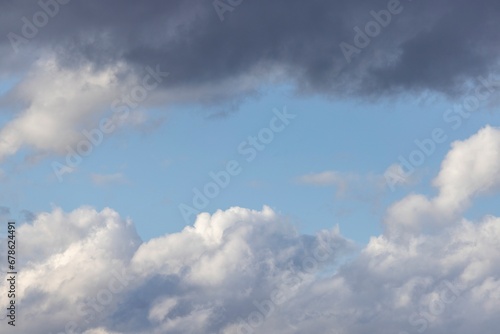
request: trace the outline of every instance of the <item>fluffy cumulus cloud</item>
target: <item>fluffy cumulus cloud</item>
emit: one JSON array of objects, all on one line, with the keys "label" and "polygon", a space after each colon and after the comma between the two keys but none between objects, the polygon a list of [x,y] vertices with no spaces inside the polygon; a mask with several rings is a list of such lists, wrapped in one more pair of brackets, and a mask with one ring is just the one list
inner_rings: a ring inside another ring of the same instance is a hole
[{"label": "fluffy cumulus cloud", "polygon": [[[228,334],[251,333],[360,333],[449,333],[468,334],[480,328],[483,333],[495,333],[500,323],[498,316],[500,309],[500,218],[488,215],[474,222],[462,217],[467,205],[471,205],[477,196],[486,195],[498,188],[500,163],[500,129],[486,127],[470,138],[453,144],[434,182],[438,192],[435,197],[411,194],[388,208],[384,234],[373,237],[364,248],[358,249],[335,228],[318,232],[315,236],[300,234],[285,218],[267,206],[258,211],[236,207],[210,214],[200,214],[193,225],[179,232],[141,242],[132,223],[109,208],[99,212],[86,206],[67,214],[56,207],[52,212],[38,214],[33,222],[20,226],[18,230],[20,262],[18,306],[20,314],[17,326],[25,333],[75,333],[98,334],[131,333],[217,333]],[[0,295],[0,304],[6,304],[6,296]]]},{"label": "fluffy cumulus cloud", "polygon": [[93,116],[99,115],[104,112],[112,96],[117,93],[116,78],[119,66],[98,72],[93,72],[89,64],[78,71],[60,68],[53,57],[41,59],[35,63],[32,70],[22,82],[10,92],[13,99],[22,106],[22,111],[13,119],[4,126],[0,132],[0,160],[15,153],[24,146],[30,146],[41,152],[53,151],[62,153],[66,150],[68,145],[74,144],[83,137],[78,128],[89,123]]},{"label": "fluffy cumulus cloud", "polygon": [[[265,300],[273,296],[286,300],[293,291],[313,278],[316,270],[333,266],[353,245],[340,236],[338,230],[323,231],[316,236],[300,235],[286,220],[266,206],[260,211],[237,208],[200,215],[193,226],[187,227],[181,232],[154,239],[143,244],[131,223],[109,208],[99,212],[86,206],[69,213],[65,213],[57,208],[49,213],[39,214],[33,223],[21,226],[18,231],[19,254],[23,254],[20,265],[18,307],[21,315],[17,327],[24,332],[35,333],[190,333],[219,332],[237,322],[239,318],[255,311],[254,300]],[[5,305],[7,297],[2,295],[0,303]]]},{"label": "fluffy cumulus cloud", "polygon": [[291,324],[294,329],[282,329],[280,333],[322,333],[326,332],[339,333],[469,333],[478,328],[487,333],[494,333],[499,323],[495,315],[500,307],[499,293],[500,289],[499,270],[495,264],[499,260],[500,250],[497,244],[500,231],[500,218],[488,217],[478,223],[462,220],[437,234],[427,234],[413,235],[404,241],[384,236],[374,237],[354,262],[344,266],[335,276],[314,282],[308,290],[295,297],[292,303],[286,304],[278,316],[263,327],[271,329],[279,328],[279,324]]},{"label": "fluffy cumulus cloud", "polygon": [[145,123],[148,119],[141,110],[140,104],[152,95],[154,80],[150,74],[139,78],[128,72],[126,64],[118,63],[97,69],[91,62],[82,62],[78,68],[61,67],[60,61],[52,53],[46,53],[32,65],[27,74],[7,91],[4,101],[9,101],[9,107],[15,111],[10,121],[6,122],[0,130],[0,161],[26,147],[32,150],[34,155],[43,156],[50,154],[69,154],[76,151],[79,155],[85,155],[102,142],[103,138],[125,125],[137,126]]},{"label": "fluffy cumulus cloud", "polygon": [[487,126],[467,140],[454,142],[451,149],[442,164],[440,173],[433,182],[438,190],[437,196],[430,198],[416,193],[406,197],[389,208],[386,220],[386,224],[391,232],[400,233],[438,226],[443,226],[454,222],[470,205],[472,200],[479,195],[490,193],[500,188],[500,180],[498,171],[500,170],[500,129]]},{"label": "fluffy cumulus cloud", "polygon": [[[194,224],[181,231],[142,242],[132,222],[108,207],[100,212],[86,206],[67,213],[60,209],[29,216],[28,222],[18,228],[19,269],[16,328],[23,333],[81,333],[90,334],[145,333],[266,333],[289,334],[301,333],[378,334],[447,333],[468,334],[472,332],[497,333],[500,323],[500,218],[488,215],[474,222],[464,217],[477,198],[498,191],[500,182],[500,129],[487,126],[468,139],[454,142],[433,182],[435,194],[410,194],[389,207],[383,220],[384,232],[359,249],[335,228],[303,236],[281,215],[265,205],[260,211],[237,207],[199,215]],[[141,108],[189,101],[204,104],[237,102],[268,84],[290,84],[303,94],[367,97],[431,91],[453,95],[474,88],[470,85],[480,76],[498,85],[500,2],[492,0],[389,1],[263,0],[244,1],[158,0],[148,1],[79,1],[45,0],[34,2],[1,1],[0,10],[0,68],[0,100],[3,122],[0,128],[0,162],[27,147],[38,157],[90,149],[81,146],[84,141],[98,146],[103,137],[125,123],[141,126],[148,118]],[[329,171],[302,176],[301,183],[333,186],[346,197],[369,185],[377,191],[383,187],[384,177]],[[97,185],[127,182],[122,174],[91,174],[91,181]],[[0,206],[0,217],[9,216],[10,208]],[[0,305],[7,305],[7,294],[0,294]],[[1,235],[0,249],[5,250],[5,235]],[[2,292],[8,281],[2,278]],[[401,172],[396,165],[389,170]]]}]

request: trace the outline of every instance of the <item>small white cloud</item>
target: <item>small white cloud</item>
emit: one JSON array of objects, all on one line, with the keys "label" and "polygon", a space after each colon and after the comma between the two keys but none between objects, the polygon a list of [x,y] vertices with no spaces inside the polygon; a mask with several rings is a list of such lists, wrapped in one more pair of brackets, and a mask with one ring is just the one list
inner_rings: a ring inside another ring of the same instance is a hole
[{"label": "small white cloud", "polygon": [[323,186],[321,187],[331,186],[335,187],[337,198],[352,198],[357,200],[375,203],[378,201],[386,189],[387,185],[384,176],[375,174],[359,174],[351,172],[326,171],[319,173],[313,173],[301,176],[295,179],[300,184],[315,186]]},{"label": "small white cloud", "polygon": [[123,184],[127,182],[127,178],[121,173],[115,173],[113,174],[91,174],[91,180],[94,185],[102,186],[106,185],[110,185]]},{"label": "small white cloud", "polygon": [[313,173],[301,176],[298,179],[299,182],[303,184],[310,185],[321,186],[340,185],[346,182],[346,175],[342,175],[341,173],[334,171],[327,171],[319,173]]}]

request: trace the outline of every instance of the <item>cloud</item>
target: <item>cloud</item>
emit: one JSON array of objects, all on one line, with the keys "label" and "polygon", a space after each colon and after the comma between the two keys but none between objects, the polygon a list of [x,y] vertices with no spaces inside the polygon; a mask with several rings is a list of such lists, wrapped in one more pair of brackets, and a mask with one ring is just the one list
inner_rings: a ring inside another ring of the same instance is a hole
[{"label": "cloud", "polygon": [[48,56],[41,59],[34,65],[30,74],[9,93],[11,98],[16,100],[21,105],[25,105],[19,113],[0,130],[0,161],[13,154],[26,146],[35,150],[39,153],[67,153],[71,147],[84,138],[82,131],[91,129],[109,109],[111,102],[119,92],[116,78],[120,70],[120,64],[99,72],[95,72],[90,63],[75,71],[68,68],[62,69],[53,57]]},{"label": "cloud", "polygon": [[[99,212],[86,206],[67,214],[57,207],[51,212],[38,214],[33,222],[18,227],[20,262],[19,308],[23,310],[17,325],[23,332],[61,332],[66,328],[89,334],[132,333],[215,333],[232,334],[262,332],[287,334],[336,332],[341,334],[388,333],[468,333],[477,328],[486,333],[495,333],[499,325],[500,270],[496,264],[500,261],[500,218],[488,215],[474,222],[460,216],[463,211],[456,203],[472,205],[473,198],[497,189],[499,130],[488,126],[468,139],[453,144],[434,183],[438,186],[438,194],[434,199],[412,193],[388,209],[387,231],[373,238],[357,253],[353,244],[342,236],[337,228],[320,231],[314,236],[301,234],[282,216],[267,207],[259,211],[236,207],[198,215],[195,223],[179,232],[141,242],[132,223],[109,208]],[[444,220],[432,225],[424,212]],[[404,235],[395,232],[398,226],[406,228]],[[0,295],[0,304],[6,303],[6,295]],[[452,196],[448,189],[463,190]],[[414,226],[432,228],[414,230]]]},{"label": "cloud", "polygon": [[[148,68],[148,72],[139,78],[123,63],[115,63],[105,67],[96,68],[95,64],[87,61],[80,62],[78,67],[64,67],[54,53],[50,52],[45,54],[32,65],[27,75],[6,93],[4,103],[13,103],[15,112],[13,118],[0,129],[0,161],[16,153],[23,148],[31,149],[31,160],[36,161],[49,155],[86,156],[108,136],[121,129],[128,127],[147,132],[160,126],[165,116],[151,121],[143,108],[147,108],[149,99],[154,100],[155,90],[167,74],[159,69]],[[64,172],[71,172],[76,169],[68,164]]]},{"label": "cloud", "polygon": [[102,186],[107,185],[118,184],[122,184],[127,182],[127,178],[121,173],[115,173],[113,174],[91,174],[91,180],[94,185]]},{"label": "cloud", "polygon": [[486,126],[469,139],[462,141],[457,141],[452,144],[452,149],[448,154],[443,162],[441,171],[438,176],[434,181],[434,185],[440,189],[439,198],[440,204],[447,207],[458,208],[468,205],[471,199],[476,196],[496,190],[500,185],[500,176],[498,172],[500,168],[500,129],[489,126]]},{"label": "cloud", "polygon": [[437,195],[432,198],[417,194],[411,194],[391,206],[388,210],[385,223],[389,230],[399,233],[407,232],[438,225],[442,226],[453,222],[471,205],[471,201],[476,197],[494,191],[500,187],[500,178],[498,174],[500,167],[500,129],[486,126],[473,136],[463,141],[457,141],[452,144],[452,148],[447,155],[442,164],[440,172],[433,182],[438,191]]},{"label": "cloud", "polygon": [[301,183],[309,185],[324,186],[335,185],[340,186],[338,185],[343,185],[346,181],[346,177],[340,173],[335,171],[326,171],[326,172],[304,175],[299,177],[298,180]]},{"label": "cloud", "polygon": [[327,186],[331,186],[335,187],[337,198],[349,199],[353,199],[376,202],[383,194],[387,189],[388,185],[386,181],[385,176],[371,173],[366,174],[362,174],[351,172],[342,172],[331,170],[318,173],[312,173],[300,176],[295,179],[300,184],[312,186],[319,186],[323,187]]},{"label": "cloud", "polygon": [[[86,333],[154,333],[217,332],[236,320],[238,315],[251,312],[254,307],[251,298],[264,297],[289,273],[300,273],[304,280],[312,279],[314,275],[306,270],[302,260],[319,248],[327,255],[317,264],[318,268],[331,266],[344,254],[352,249],[352,243],[341,237],[338,230],[322,231],[316,236],[300,235],[286,220],[267,207],[257,211],[235,207],[212,215],[202,213],[193,225],[180,232],[153,239],[144,243],[139,238],[132,223],[108,208],[98,212],[89,207],[83,207],[67,214],[57,207],[51,212],[39,214],[32,223],[18,227],[18,238],[24,240],[18,250],[21,255],[19,279],[23,284],[19,286],[18,307],[24,311],[16,326],[25,332],[60,332],[67,328]],[[0,304],[6,304],[6,296],[1,295]]]},{"label": "cloud", "polygon": [[396,186],[403,185],[409,185],[417,183],[419,179],[417,175],[412,173],[410,174],[404,171],[403,165],[396,163],[389,166],[384,173],[384,177],[388,186],[393,190]]},{"label": "cloud", "polygon": [[497,296],[500,290],[499,269],[494,265],[499,259],[500,253],[495,244],[500,236],[500,218],[487,217],[479,222],[462,221],[434,235],[414,235],[404,242],[385,236],[374,237],[355,261],[343,267],[337,275],[316,281],[289,302],[260,329],[264,332],[293,333],[319,333],[333,330],[339,333],[418,333],[446,333],[452,331],[465,334],[476,328],[488,333],[494,333],[499,322],[495,315],[500,308]]},{"label": "cloud", "polygon": [[[183,1],[151,1],[146,5],[130,1],[108,1],[104,3],[94,0],[83,2],[74,2],[60,7],[59,13],[46,24],[19,55],[24,55],[33,49],[40,48],[54,50],[62,63],[69,67],[78,67],[82,60],[91,62],[99,68],[122,62],[138,71],[157,64],[171,72],[171,77],[163,84],[171,98],[186,96],[191,91],[190,100],[212,102],[235,98],[258,90],[260,84],[272,82],[292,82],[303,93],[380,95],[389,92],[432,90],[452,94],[462,89],[464,84],[480,75],[487,76],[498,71],[497,19],[500,8],[495,0],[422,2],[400,2],[399,13],[392,15],[390,22],[373,38],[368,37],[369,45],[360,49],[351,63],[347,62],[339,45],[343,42],[356,46],[356,27],[364,31],[368,22],[376,22],[372,12],[378,13],[388,8],[388,1],[307,1],[247,1],[224,14],[225,20],[221,22],[212,2],[195,0]],[[0,27],[4,36],[10,32],[21,34],[23,16],[28,17],[41,10],[39,6],[3,3],[1,12],[8,12]],[[4,47],[9,47],[9,40],[3,39]]]},{"label": "cloud", "polygon": [[[222,116],[239,105],[246,97],[258,95],[262,87],[284,84],[295,88],[297,94],[321,94],[325,96],[359,96],[377,98],[400,93],[439,92],[453,96],[467,91],[480,75],[491,80],[493,86],[498,86],[498,21],[499,5],[493,0],[469,1],[401,2],[401,12],[391,18],[390,23],[348,62],[339,46],[342,42],[356,45],[356,26],[363,31],[368,23],[376,21],[373,15],[388,9],[388,1],[294,1],[246,1],[226,14],[222,23],[212,2],[196,0],[163,2],[155,0],[146,5],[132,1],[74,1],[60,6],[55,0],[47,0],[55,14],[31,37],[24,36],[38,13],[46,12],[40,4],[2,3],[0,33],[4,36],[14,33],[27,40],[16,53],[7,37],[0,41],[3,57],[0,61],[0,78],[8,82],[18,82],[15,88],[4,96],[1,103],[14,107],[14,118],[0,129],[0,160],[14,154],[24,147],[32,148],[35,155],[64,154],[82,139],[81,128],[95,128],[98,119],[104,117],[115,99],[131,89],[147,72],[148,67],[170,72],[168,78],[160,82],[158,92],[148,97],[147,107],[186,103],[223,106]],[[156,128],[163,118],[147,123],[144,111],[133,111],[128,122],[146,131]]]}]

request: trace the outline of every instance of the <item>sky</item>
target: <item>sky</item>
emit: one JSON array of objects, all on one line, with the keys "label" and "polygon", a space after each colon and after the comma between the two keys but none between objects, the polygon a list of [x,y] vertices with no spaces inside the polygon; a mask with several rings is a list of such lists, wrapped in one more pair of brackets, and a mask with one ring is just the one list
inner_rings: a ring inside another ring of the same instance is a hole
[{"label": "sky", "polygon": [[[308,333],[468,333],[475,331],[495,334],[500,323],[500,246],[500,135],[498,108],[500,101],[499,3],[490,0],[288,1],[215,0],[129,1],[66,0],[4,1],[0,3],[0,245],[2,272],[0,326],[2,333],[92,334],[141,333],[287,334]],[[8,222],[16,221],[16,280],[14,297],[8,267]],[[15,318],[7,308],[15,302]]]}]

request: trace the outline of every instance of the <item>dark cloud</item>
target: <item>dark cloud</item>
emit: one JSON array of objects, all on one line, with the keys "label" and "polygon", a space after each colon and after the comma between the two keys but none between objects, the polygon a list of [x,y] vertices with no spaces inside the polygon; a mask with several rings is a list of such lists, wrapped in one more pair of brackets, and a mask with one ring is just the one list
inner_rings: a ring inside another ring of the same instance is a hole
[{"label": "dark cloud", "polygon": [[[211,1],[187,0],[134,2],[130,1],[73,1],[60,7],[58,12],[19,53],[32,52],[32,48],[55,51],[63,65],[78,66],[80,62],[89,60],[98,67],[122,61],[126,62],[134,70],[141,71],[145,66],[158,64],[172,75],[163,84],[168,89],[199,89],[192,96],[193,101],[218,101],[242,93],[246,94],[269,82],[293,82],[301,93],[376,95],[391,92],[430,90],[452,94],[462,91],[464,83],[481,75],[485,76],[497,71],[500,3],[492,0],[469,1],[440,0],[401,1],[400,14],[392,15],[391,22],[348,62],[344,56],[339,45],[344,42],[354,46],[355,27],[365,28],[366,23],[374,19],[371,14],[388,8],[388,1],[372,1],[280,0],[272,1],[244,0],[231,11],[226,11],[222,22]],[[40,9],[39,5],[5,1],[1,5],[1,30],[5,37],[10,31],[21,35],[22,17],[30,19]],[[9,45],[8,38],[3,38],[4,47]]]}]

